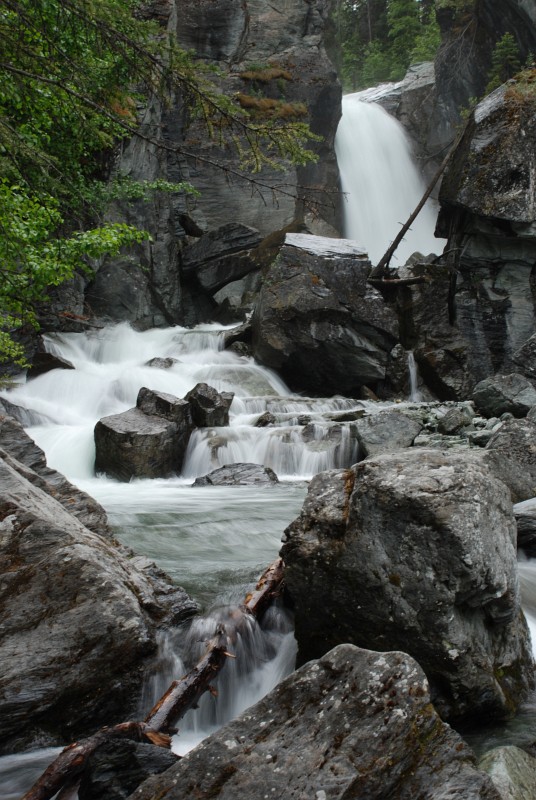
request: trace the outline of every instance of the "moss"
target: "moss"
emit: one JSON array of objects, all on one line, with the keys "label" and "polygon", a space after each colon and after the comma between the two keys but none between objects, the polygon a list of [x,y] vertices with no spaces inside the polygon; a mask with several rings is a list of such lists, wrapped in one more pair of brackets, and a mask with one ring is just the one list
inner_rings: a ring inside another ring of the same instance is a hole
[{"label": "moss", "polygon": [[259,98],[249,94],[241,93],[237,93],[237,99],[241,107],[245,109],[253,116],[268,118],[289,119],[300,117],[305,117],[307,114],[307,106],[303,103],[291,103],[266,97]]},{"label": "moss", "polygon": [[266,84],[272,80],[280,80],[291,81],[292,77],[289,71],[282,68],[276,65],[268,65],[264,67],[256,68],[252,67],[238,74],[242,80],[253,81],[258,81]]}]

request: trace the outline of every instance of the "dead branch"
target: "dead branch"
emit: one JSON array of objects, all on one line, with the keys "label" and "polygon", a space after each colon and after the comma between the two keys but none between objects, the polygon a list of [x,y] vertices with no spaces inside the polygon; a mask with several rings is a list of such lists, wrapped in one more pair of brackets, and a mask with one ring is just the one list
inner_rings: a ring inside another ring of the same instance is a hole
[{"label": "dead branch", "polygon": [[390,261],[399,245],[412,224],[426,203],[439,179],[444,172],[462,139],[467,128],[469,120],[467,121],[460,130],[454,142],[433,177],[419,203],[410,216],[390,246],[372,271],[370,277],[374,279],[386,278],[389,267]]},{"label": "dead branch", "polygon": [[[66,785],[72,786],[82,772],[88,759],[98,747],[111,738],[121,737],[139,741],[146,740],[157,746],[170,748],[174,725],[190,708],[195,707],[205,690],[212,691],[211,682],[231,655],[228,651],[233,632],[222,624],[207,644],[206,652],[190,672],[172,684],[151,710],[143,722],[125,722],[112,727],[105,727],[89,737],[66,747],[47,769],[21,800],[49,800]],[[246,596],[241,612],[233,620],[233,626],[238,626],[244,613],[250,614],[259,619],[272,601],[281,592],[284,564],[278,559],[265,570],[254,591]]]},{"label": "dead branch", "polygon": [[145,722],[151,729],[168,733],[176,732],[173,726],[190,708],[195,707],[202,694],[210,688],[210,682],[222,668],[228,656],[228,636],[224,626],[220,626],[215,635],[209,642],[204,656],[187,675],[173,682],[166,692],[158,701],[146,717]]}]

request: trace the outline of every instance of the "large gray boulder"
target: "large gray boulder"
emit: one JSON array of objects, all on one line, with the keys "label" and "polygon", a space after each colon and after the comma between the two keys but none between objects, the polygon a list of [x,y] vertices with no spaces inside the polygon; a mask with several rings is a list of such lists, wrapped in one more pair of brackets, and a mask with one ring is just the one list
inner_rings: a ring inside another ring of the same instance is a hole
[{"label": "large gray boulder", "polygon": [[258,269],[258,265],[249,252],[261,242],[261,236],[255,228],[238,223],[229,223],[209,232],[184,250],[182,261],[182,275],[194,278],[208,292],[212,294],[228,284],[243,277],[249,273]]},{"label": "large gray boulder", "polygon": [[517,373],[506,375],[496,375],[480,382],[474,388],[472,398],[480,412],[488,417],[496,417],[508,412],[516,417],[524,417],[536,403],[536,390],[531,382],[524,376]]},{"label": "large gray boulder", "polygon": [[478,765],[480,769],[488,774],[503,800],[532,800],[536,795],[536,759],[520,748],[513,746],[501,746],[487,752],[479,761]]},{"label": "large gray boulder", "polygon": [[517,503],[536,496],[536,420],[529,418],[523,419],[508,419],[493,434],[485,448],[485,457],[494,473],[510,488],[512,502]]},{"label": "large gray boulder", "polygon": [[360,453],[364,457],[377,455],[381,453],[404,449],[411,446],[423,427],[422,423],[396,411],[385,411],[364,417],[356,422],[357,436],[360,448]]},{"label": "large gray boulder", "polygon": [[165,393],[154,392],[144,387],[139,390],[136,407],[125,412],[103,418],[96,424],[94,432],[96,451],[95,472],[103,472],[119,480],[126,481],[136,477],[152,478],[163,477],[180,472],[188,441],[194,426],[189,402]]},{"label": "large gray boulder", "polygon": [[4,450],[0,450],[0,609],[0,747],[10,749],[37,741],[72,737],[93,726],[127,718],[135,709],[145,658],[156,650],[156,632],[160,625],[179,624],[195,614],[197,607],[181,588],[172,586],[166,576],[145,558],[135,557],[129,550],[85,527],[63,504],[69,504],[63,487],[58,499],[49,494],[43,478]]},{"label": "large gray boulder", "polygon": [[397,320],[378,291],[367,283],[371,265],[363,250],[355,242],[298,234],[287,234],[284,246],[266,274],[252,321],[254,354],[259,361],[279,371],[291,388],[319,395],[340,394],[357,395],[364,385],[374,388],[385,379],[388,356],[396,341],[398,330]]},{"label": "large gray boulder", "polygon": [[489,777],[475,768],[473,754],[459,736],[441,720],[431,705],[427,682],[421,669],[408,655],[399,652],[375,653],[346,644],[336,648],[319,660],[309,663],[283,681],[266,697],[233,722],[211,736],[167,771],[146,781],[130,796],[130,800],[181,800],[185,798],[233,800],[238,797],[250,800],[268,797],[277,800],[364,798],[368,800],[441,800],[501,800]]},{"label": "large gray boulder", "polygon": [[430,680],[433,701],[444,719],[509,716],[533,684],[533,658],[526,622],[521,612],[516,557],[516,531],[508,490],[476,456],[412,448],[361,462],[350,469],[318,474],[312,481],[300,517],[289,526],[281,553],[286,565],[286,585],[295,606],[296,633],[301,661],[317,657],[333,646],[345,641],[377,650],[398,649],[406,651],[420,663]]},{"label": "large gray boulder", "polygon": [[186,394],[184,399],[189,403],[192,417],[194,425],[198,427],[216,427],[227,426],[229,423],[229,411],[235,393],[227,392],[219,392],[208,384],[204,383],[198,383],[195,387]]}]

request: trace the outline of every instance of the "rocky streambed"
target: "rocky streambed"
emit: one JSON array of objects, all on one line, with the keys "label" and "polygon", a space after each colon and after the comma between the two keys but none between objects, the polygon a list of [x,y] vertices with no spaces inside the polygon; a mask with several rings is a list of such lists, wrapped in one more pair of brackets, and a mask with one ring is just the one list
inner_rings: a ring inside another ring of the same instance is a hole
[{"label": "rocky streambed", "polygon": [[[148,767],[148,771],[168,770],[136,789],[145,774],[129,766],[124,782],[133,797],[186,796],[257,796],[258,785],[274,796],[340,796],[349,790],[358,796],[437,797],[440,785],[454,797],[501,797],[488,776],[476,769],[470,749],[449,725],[505,722],[529,695],[533,685],[533,663],[527,627],[521,612],[513,502],[534,496],[529,449],[514,444],[519,436],[533,437],[532,400],[519,410],[519,383],[499,380],[464,403],[387,403],[339,397],[330,400],[289,395],[277,378],[245,357],[219,348],[228,332],[205,328],[192,348],[192,331],[136,333],[122,327],[87,338],[77,334],[52,337],[48,346],[72,361],[76,369],[51,371],[9,393],[0,431],[3,454],[3,619],[1,653],[4,752],[60,742],[139,712],[146,671],[180,670],[185,664],[157,655],[164,632],[175,631],[179,657],[197,605],[145,556],[175,548],[176,582],[187,576],[196,560],[193,544],[212,559],[205,571],[187,580],[190,595],[207,580],[198,597],[220,607],[242,596],[248,583],[278,550],[284,527],[288,598],[294,609],[299,662],[308,662],[249,710],[229,705],[223,672],[216,705],[227,702],[227,717],[244,712],[178,762]],[[92,476],[94,451],[87,446],[98,418],[128,411],[149,376],[154,389],[181,400],[200,382],[235,394],[229,416],[192,431],[181,476],[124,483]],[[68,464],[78,483],[102,499],[111,512],[112,532],[101,507],[45,464],[44,455],[9,414],[19,415],[56,463]],[[105,758],[79,796],[127,797],[124,788],[112,795],[109,758],[132,764],[124,755]],[[234,488],[215,485],[226,462],[263,463],[284,480],[247,486],[240,483],[261,480],[252,467],[223,470],[223,481],[234,480]],[[272,619],[264,632],[272,641],[260,659],[273,666],[275,628]],[[194,638],[208,637],[217,617],[209,616]],[[231,691],[244,695],[249,677],[241,673]],[[136,556],[115,539],[138,538]],[[289,663],[273,668],[272,686],[289,670]],[[193,481],[217,469],[208,486],[192,487]],[[530,511],[525,503],[518,517],[530,532]],[[305,482],[315,473],[301,511]],[[145,367],[149,355],[164,361]],[[142,505],[152,495],[153,512]],[[230,507],[223,492],[235,493]],[[218,522],[208,523],[211,506]]]}]

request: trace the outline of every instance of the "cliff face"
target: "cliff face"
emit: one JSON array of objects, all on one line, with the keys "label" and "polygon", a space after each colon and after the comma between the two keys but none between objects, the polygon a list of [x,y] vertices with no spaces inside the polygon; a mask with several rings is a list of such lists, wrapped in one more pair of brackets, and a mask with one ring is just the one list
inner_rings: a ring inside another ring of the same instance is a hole
[{"label": "cliff face", "polygon": [[[187,118],[181,97],[167,110],[153,103],[146,108],[140,131],[152,133],[158,128],[171,149],[157,152],[153,146],[139,138],[124,146],[117,169],[136,179],[188,180],[201,192],[198,199],[179,194],[131,204],[118,210],[128,221],[150,230],[153,241],[124,257],[104,263],[86,294],[86,302],[94,315],[133,322],[142,327],[175,323],[190,324],[211,317],[211,299],[201,298],[195,285],[182,280],[180,250],[192,227],[210,231],[232,221],[255,227],[264,235],[304,220],[319,232],[306,206],[318,198],[318,189],[336,190],[338,176],[333,143],[340,112],[340,88],[336,75],[323,47],[323,33],[329,9],[329,0],[242,0],[156,0],[145,11],[173,34],[183,48],[195,51],[201,60],[219,67],[221,89],[229,95],[242,94],[252,98],[266,97],[306,106],[308,112],[303,118],[323,140],[310,146],[320,155],[317,165],[279,170],[264,168],[257,176],[263,186],[252,187],[234,174],[239,168],[237,154],[217,149],[207,139],[206,132],[198,122]],[[336,226],[338,218],[338,202],[322,197],[317,219]],[[271,65],[279,67],[289,77],[258,81],[242,74]],[[179,156],[171,150],[178,144],[191,156]],[[212,166],[211,161],[227,167],[227,171]],[[315,188],[301,191],[301,185]]]}]

